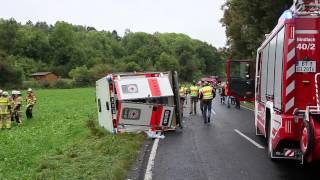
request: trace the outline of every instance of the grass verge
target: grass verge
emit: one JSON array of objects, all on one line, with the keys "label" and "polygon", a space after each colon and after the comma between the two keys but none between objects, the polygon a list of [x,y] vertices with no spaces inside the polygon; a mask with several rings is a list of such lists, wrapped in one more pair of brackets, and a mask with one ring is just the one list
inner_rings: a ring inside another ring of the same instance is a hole
[{"label": "grass verge", "polygon": [[0,131],[0,179],[124,179],[131,162],[133,161],[145,137],[138,134],[122,134],[115,136],[108,133],[97,126],[97,118],[95,100],[95,91],[92,87],[82,89],[54,90],[42,90],[36,91],[38,102],[34,109],[34,119],[29,121],[25,120],[23,126],[19,127],[14,124],[12,129]]},{"label": "grass verge", "polygon": [[254,110],[255,107],[253,106],[255,106],[254,103],[255,102],[241,102],[241,106],[243,106],[249,109]]}]

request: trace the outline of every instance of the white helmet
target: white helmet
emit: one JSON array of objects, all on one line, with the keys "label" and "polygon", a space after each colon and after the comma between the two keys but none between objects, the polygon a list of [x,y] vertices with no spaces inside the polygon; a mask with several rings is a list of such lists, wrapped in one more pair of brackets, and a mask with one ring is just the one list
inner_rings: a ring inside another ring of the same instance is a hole
[{"label": "white helmet", "polygon": [[21,95],[21,91],[17,91],[17,93],[16,91],[17,95]]},{"label": "white helmet", "polygon": [[2,95],[4,96],[8,96],[10,94],[6,91],[3,91]]},{"label": "white helmet", "polygon": [[4,90],[0,89],[0,95],[4,92],[2,91]]},{"label": "white helmet", "polygon": [[27,92],[31,92],[34,91],[30,88],[28,88]]},{"label": "white helmet", "polygon": [[12,90],[11,93],[13,95],[17,95],[17,91],[16,90]]}]

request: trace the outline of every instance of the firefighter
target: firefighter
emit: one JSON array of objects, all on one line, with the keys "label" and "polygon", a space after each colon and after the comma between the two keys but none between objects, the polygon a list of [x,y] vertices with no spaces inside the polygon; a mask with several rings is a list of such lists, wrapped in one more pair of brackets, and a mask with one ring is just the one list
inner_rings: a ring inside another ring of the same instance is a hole
[{"label": "firefighter", "polygon": [[203,115],[204,123],[210,123],[211,110],[212,106],[212,101],[215,96],[215,92],[213,87],[207,82],[205,82],[205,84],[203,88],[201,88],[200,95],[201,100],[202,98],[203,108],[202,106],[203,110],[202,115]]},{"label": "firefighter", "polygon": [[225,92],[225,88],[223,85],[220,89],[221,93],[220,91],[221,104],[225,104],[225,101],[226,97],[225,99],[226,93]]},{"label": "firefighter", "polygon": [[200,99],[200,105],[201,115],[203,112],[203,105],[202,100],[200,96],[200,91],[202,91],[202,89],[204,86],[204,81],[201,81],[199,91],[199,95],[198,99]]},{"label": "firefighter", "polygon": [[11,128],[11,122],[9,112],[10,104],[8,96],[9,95],[8,92],[4,91],[0,94],[2,94],[0,98],[0,129],[2,129],[5,122],[5,125],[8,130],[9,129]]},{"label": "firefighter", "polygon": [[191,87],[190,85],[190,98],[191,96],[190,101],[191,106],[190,110],[190,114],[193,114],[193,110],[195,115],[196,114],[198,113],[196,112],[199,93],[199,88],[196,84],[195,81]]},{"label": "firefighter", "polygon": [[185,86],[181,86],[179,90],[180,100],[180,111],[183,117],[183,110],[184,108],[183,107],[185,102],[186,96],[186,90]]},{"label": "firefighter", "polygon": [[12,92],[13,104],[13,115],[12,115],[14,120],[19,124],[17,125],[22,125],[22,110],[21,112],[22,106],[22,101],[21,92],[19,91],[14,91]]},{"label": "firefighter", "polygon": [[27,93],[26,102],[27,102],[26,115],[27,119],[31,119],[33,116],[33,108],[36,102],[36,100],[37,100],[35,95],[34,94],[32,89],[30,87],[27,91],[28,95]]}]

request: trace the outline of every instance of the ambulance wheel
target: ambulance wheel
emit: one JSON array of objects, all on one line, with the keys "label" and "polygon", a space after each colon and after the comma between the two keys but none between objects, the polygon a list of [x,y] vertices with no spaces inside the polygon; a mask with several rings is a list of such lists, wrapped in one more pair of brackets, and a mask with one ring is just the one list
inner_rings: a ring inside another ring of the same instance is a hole
[{"label": "ambulance wheel", "polygon": [[313,137],[313,130],[310,123],[305,121],[302,128],[300,140],[300,148],[302,153],[304,157],[304,158],[308,159],[308,158],[312,151],[313,147],[314,140]]}]

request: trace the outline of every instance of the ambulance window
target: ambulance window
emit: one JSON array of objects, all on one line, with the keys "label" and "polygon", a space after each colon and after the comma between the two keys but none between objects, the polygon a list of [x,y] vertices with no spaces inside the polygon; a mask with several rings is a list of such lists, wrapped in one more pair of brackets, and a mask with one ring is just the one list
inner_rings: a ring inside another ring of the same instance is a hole
[{"label": "ambulance window", "polygon": [[136,84],[128,84],[126,85],[122,85],[122,92],[125,94],[136,93],[140,92],[138,90],[138,85]]},{"label": "ambulance window", "polygon": [[101,101],[102,100],[98,99],[98,107],[100,113],[101,111]]},{"label": "ambulance window", "polygon": [[131,120],[138,120],[140,119],[141,111],[140,109],[132,108],[124,108],[122,112],[122,119]]},{"label": "ambulance window", "polygon": [[267,94],[269,97],[273,97],[274,93],[273,91],[274,89],[274,81],[275,63],[275,56],[277,40],[277,39],[276,35],[270,42],[269,50],[268,65],[268,70],[267,87]]},{"label": "ambulance window", "polygon": [[268,54],[269,48],[269,43],[268,45],[264,47],[262,56],[262,60],[261,75],[261,91],[260,96],[261,94],[261,99],[262,101],[266,101],[266,93],[267,77],[267,72],[268,58],[269,52]]},{"label": "ambulance window", "polygon": [[106,101],[106,110],[110,111],[108,110],[110,110],[109,106],[109,102]]},{"label": "ambulance window", "polygon": [[281,110],[282,96],[281,98],[282,90],[282,84],[283,78],[282,80],[283,74],[283,59],[284,41],[284,28],[282,28],[282,30],[278,33],[277,40],[276,54],[275,71],[275,75],[274,94],[274,107],[277,109]]}]

